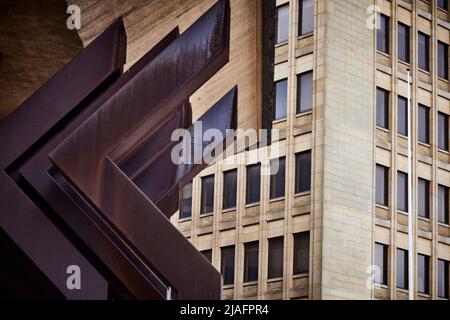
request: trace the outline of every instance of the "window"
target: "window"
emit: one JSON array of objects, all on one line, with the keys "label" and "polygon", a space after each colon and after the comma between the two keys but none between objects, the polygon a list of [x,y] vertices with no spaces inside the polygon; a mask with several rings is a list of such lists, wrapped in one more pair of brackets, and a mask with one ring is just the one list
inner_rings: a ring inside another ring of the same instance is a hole
[{"label": "window", "polygon": [[420,142],[424,143],[429,144],[430,140],[429,134],[430,130],[429,123],[429,108],[425,106],[419,104],[418,111],[418,138]]},{"label": "window", "polygon": [[308,34],[313,32],[314,28],[314,0],[300,0],[300,6],[299,15],[300,13],[299,22],[299,36],[307,35]]},{"label": "window", "polygon": [[448,11],[448,0],[437,0],[437,6],[438,8],[443,10]]},{"label": "window", "polygon": [[419,217],[428,218],[430,217],[430,198],[429,200],[430,192],[430,185],[429,181],[419,178],[418,185],[418,213]]},{"label": "window", "polygon": [[297,113],[300,114],[306,112],[311,111],[313,106],[313,71],[297,75],[298,86],[297,109]]},{"label": "window", "polygon": [[214,209],[214,175],[211,175],[206,177],[202,177],[201,182],[202,182],[201,189],[201,214],[213,213]]},{"label": "window", "polygon": [[295,193],[300,193],[307,192],[311,190],[311,151],[310,150],[296,154],[295,173]]},{"label": "window", "polygon": [[235,169],[236,170],[232,170],[224,172],[223,191],[223,210],[227,209],[234,208],[236,207],[237,189],[237,170]]},{"label": "window", "polygon": [[410,62],[410,27],[404,24],[400,23],[398,25],[398,59],[408,63]]},{"label": "window", "polygon": [[309,258],[310,236],[309,232],[305,232],[294,234],[294,254],[293,273],[294,275],[308,273],[309,271]]},{"label": "window", "polygon": [[441,78],[448,80],[448,67],[449,69],[448,60],[448,45],[442,42],[438,41],[438,76]]},{"label": "window", "polygon": [[184,186],[181,192],[181,196],[180,211],[179,215],[180,219],[183,219],[188,218],[192,216],[192,181]]},{"label": "window", "polygon": [[289,33],[289,5],[284,5],[277,8],[277,44],[282,43],[288,41]]},{"label": "window", "polygon": [[401,96],[398,96],[398,100],[397,111],[398,111],[397,116],[398,120],[397,123],[398,129],[398,133],[405,136],[408,136],[408,112],[407,99]]},{"label": "window", "polygon": [[221,272],[223,279],[223,285],[230,285],[234,284],[234,280],[235,260],[235,247],[233,246],[227,246],[229,247],[225,247],[221,248]]},{"label": "window", "polygon": [[376,203],[380,205],[387,206],[385,207],[389,206],[388,195],[388,176],[389,170],[387,167],[380,165],[376,164]]},{"label": "window", "polygon": [[449,262],[444,260],[439,259],[438,262],[438,297],[440,298],[449,299],[449,285],[450,287],[449,280]]},{"label": "window", "polygon": [[269,239],[268,267],[268,278],[271,279],[283,277],[283,255],[284,237],[278,237],[276,238]]},{"label": "window", "polygon": [[261,172],[260,164],[255,164],[257,165],[252,165],[247,167],[247,175],[246,180],[247,178],[246,189],[246,204],[251,204],[256,203],[260,201],[260,170]]},{"label": "window", "polygon": [[201,252],[206,259],[211,263],[212,259],[212,250],[210,249],[208,250],[201,251]]},{"label": "window", "polygon": [[449,224],[449,188],[445,186],[439,185],[438,188],[438,220],[440,223]]},{"label": "window", "polygon": [[377,121],[377,126],[382,128],[389,129],[389,92],[380,88],[377,88],[377,96],[376,100],[377,106],[377,115],[376,113]]},{"label": "window", "polygon": [[419,293],[425,294],[429,294],[429,257],[425,255],[419,254],[418,255],[418,276],[417,283],[418,287],[417,289]]},{"label": "window", "polygon": [[379,27],[377,30],[377,50],[382,52],[388,54],[390,53],[389,42],[390,42],[389,33],[389,22],[390,18],[389,17],[382,14],[379,14],[378,18],[379,20]]},{"label": "window", "polygon": [[379,272],[375,274],[375,283],[385,285],[389,284],[388,283],[388,246],[383,244],[377,243],[375,245],[375,264],[378,268]]},{"label": "window", "polygon": [[286,118],[287,114],[287,83],[288,83],[287,79],[286,79],[276,82],[276,90],[275,94],[276,98],[275,109],[275,120]]},{"label": "window", "polygon": [[244,244],[244,282],[252,282],[258,280],[258,271],[259,245],[259,241],[247,243]]},{"label": "window", "polygon": [[408,176],[405,172],[398,171],[397,180],[397,209],[404,212],[408,212]]},{"label": "window", "polygon": [[429,54],[430,50],[429,46],[430,38],[429,36],[423,33],[419,32],[418,39],[419,51],[418,56],[419,54],[419,68],[425,71],[429,71],[430,63],[430,58]]},{"label": "window", "polygon": [[281,157],[283,158],[275,159],[271,160],[270,164],[271,166],[270,189],[270,199],[279,198],[285,196],[285,157]]},{"label": "window", "polygon": [[438,114],[438,145],[439,149],[443,150],[448,151],[449,147],[448,142],[448,115],[440,112]]},{"label": "window", "polygon": [[402,289],[408,290],[408,252],[407,250],[397,249],[397,288]]}]

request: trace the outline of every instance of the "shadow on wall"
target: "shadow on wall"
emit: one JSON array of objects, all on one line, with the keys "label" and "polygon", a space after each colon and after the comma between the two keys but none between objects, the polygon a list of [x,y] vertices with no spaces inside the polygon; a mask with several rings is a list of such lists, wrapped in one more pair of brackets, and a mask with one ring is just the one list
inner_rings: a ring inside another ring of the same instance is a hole
[{"label": "shadow on wall", "polygon": [[43,1],[29,0],[1,0],[0,5],[0,51],[3,56],[0,60],[0,120],[13,111],[78,53],[83,47],[76,30],[69,30],[66,26],[66,21],[69,16],[66,12],[67,6],[65,0],[47,0]]}]

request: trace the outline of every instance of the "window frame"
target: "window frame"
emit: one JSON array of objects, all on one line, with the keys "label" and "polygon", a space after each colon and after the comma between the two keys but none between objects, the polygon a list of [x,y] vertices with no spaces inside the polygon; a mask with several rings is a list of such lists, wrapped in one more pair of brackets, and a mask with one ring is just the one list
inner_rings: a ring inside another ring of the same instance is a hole
[{"label": "window frame", "polygon": [[[201,188],[200,211],[200,215],[209,215],[214,213],[215,197],[215,174],[205,176],[201,177]],[[212,179],[212,191],[205,194],[205,189],[206,181],[210,179]],[[212,201],[211,206],[211,210],[208,210],[209,205],[205,202],[208,202],[209,198],[205,199],[204,197],[210,195],[211,195],[211,199],[210,200]]]},{"label": "window frame", "polygon": [[[268,264],[267,266],[268,278],[270,280],[284,277],[283,276],[284,263],[284,236],[278,236],[280,237],[268,238]],[[281,247],[275,247],[279,245]]]},{"label": "window frame", "polygon": [[[396,288],[398,289],[405,290],[409,290],[409,268],[408,263],[409,265],[408,256],[408,251],[403,249],[397,248],[397,253],[396,251],[397,257],[397,264],[396,269],[397,279]],[[403,279],[404,285],[403,288],[399,282],[399,271],[402,270],[403,274]],[[402,256],[404,264],[402,269],[400,265],[399,266],[399,261],[400,253],[403,257]]]},{"label": "window frame", "polygon": [[411,40],[410,42],[411,32],[411,27],[401,22],[398,22],[398,27],[397,31],[398,35],[398,39],[401,39],[400,34],[401,28],[404,28],[405,32],[405,57],[400,57],[400,41],[397,41],[397,49],[398,47],[397,54],[397,59],[405,63],[410,64],[411,60],[410,60]]},{"label": "window frame", "polygon": [[[381,13],[377,13],[378,24],[379,28],[377,28],[376,41],[376,47],[377,51],[382,53],[385,54],[390,55],[391,48],[390,47],[390,17]],[[381,47],[381,43],[383,43],[383,47]],[[384,33],[382,32],[384,27]]]},{"label": "window frame", "polygon": [[[282,120],[287,118],[288,98],[288,80],[289,79],[285,78],[277,81],[275,81],[275,104],[274,121]],[[278,117],[277,115],[278,105],[278,95],[279,97],[278,89],[278,85],[282,83],[286,83],[285,86],[286,89],[285,96],[284,114],[282,117]]]},{"label": "window frame", "polygon": [[[299,74],[297,74],[297,100],[296,113],[297,115],[301,115],[306,113],[313,112],[312,111],[314,107],[314,70],[310,70]],[[308,80],[308,85],[310,82],[311,90],[311,91],[306,98],[310,98],[311,102],[311,106],[302,106],[303,102],[302,95],[303,90],[301,89],[305,87],[305,86],[302,80],[303,78],[308,77],[307,82]]]},{"label": "window frame", "polygon": [[[310,244],[311,246],[310,231],[304,231],[306,232],[301,232],[293,234],[294,241],[293,250],[294,250],[293,255],[293,275],[309,274],[310,270]],[[306,254],[306,260],[302,259],[302,254]],[[303,243],[303,248],[302,246]]]},{"label": "window frame", "polygon": [[[275,18],[276,24],[275,41],[276,45],[286,44],[289,40],[289,25],[290,21],[289,20],[289,12],[290,8],[289,7],[289,3],[287,3],[276,7],[276,20]],[[287,35],[285,40],[284,37],[282,41],[280,41],[280,31],[279,33],[280,27],[280,21],[279,16],[280,18],[280,10],[282,9],[286,9],[287,7],[287,25],[286,27],[287,31]]]},{"label": "window frame", "polygon": [[[187,219],[191,219],[192,217],[192,203],[193,197],[192,199],[193,193],[193,183],[192,181],[183,186],[184,187],[180,190],[180,194],[179,215],[179,219],[182,220]],[[190,208],[188,213],[184,212],[184,206],[185,208],[184,201],[188,200],[188,202],[190,202],[189,208]],[[190,185],[190,198],[184,198],[184,195],[185,189],[189,187]]]},{"label": "window frame", "polygon": [[[300,194],[304,193],[311,192],[312,176],[312,150],[304,150],[306,151],[299,152],[295,154],[295,194]],[[303,182],[302,176],[305,170],[307,171],[306,175],[307,182],[305,186],[303,186]],[[302,158],[304,160],[308,160],[306,164],[301,162]],[[301,157],[305,156],[305,158]]]},{"label": "window frame", "polygon": [[[379,129],[380,128],[387,130],[390,130],[390,93],[389,91],[379,87],[377,87],[376,111],[377,114],[376,119],[376,125]],[[383,96],[383,105],[381,105],[379,99],[382,94]],[[384,115],[383,119],[381,119],[380,111],[383,111]],[[385,122],[386,126],[382,124],[380,124],[380,121]],[[385,110],[380,110],[380,108],[384,109]]]},{"label": "window frame", "polygon": [[[419,31],[418,34],[418,68],[422,71],[429,73],[430,71],[430,36],[427,34],[423,32]],[[424,37],[425,44],[424,42],[425,49],[424,47],[425,53],[425,66],[421,66],[421,42],[420,44],[421,37]]]},{"label": "window frame", "polygon": [[[380,281],[378,281],[376,273],[375,282],[377,285],[383,285],[387,286],[388,284],[388,254],[389,246],[381,243],[376,242],[375,245],[375,251],[374,249],[375,255],[375,265],[379,268],[380,272],[379,277]],[[378,265],[380,261],[377,261],[378,254],[377,249],[381,249],[382,251],[382,266]]]},{"label": "window frame", "polygon": [[315,5],[315,1],[313,0],[306,0],[306,1],[310,1],[312,4],[312,25],[309,31],[305,32],[303,30],[303,13],[305,8],[305,0],[299,0],[299,10],[298,29],[298,37],[303,37],[308,36],[314,33],[314,27],[315,19],[314,15]]},{"label": "window frame", "polygon": [[[246,283],[257,282],[259,279],[259,240],[244,243],[244,275],[243,282]],[[250,266],[250,260],[254,260],[256,257],[256,266]],[[250,268],[255,268],[256,270],[250,270]],[[256,256],[252,256],[252,254],[255,255]]]},{"label": "window frame", "polygon": [[[427,180],[419,177],[418,180],[418,185],[417,189],[418,195],[418,217],[426,219],[430,219],[430,203],[431,205],[430,198],[430,181]],[[424,203],[424,208],[425,212],[421,212],[421,202],[422,196],[425,196]],[[422,195],[421,192],[425,192]]]},{"label": "window frame", "polygon": [[[389,172],[390,168],[383,165],[377,163],[376,166],[376,195],[375,200],[376,198],[376,204],[381,206],[388,207],[389,207],[390,202],[389,191]],[[383,199],[386,200],[382,203],[379,202],[379,194],[378,190],[379,182],[379,175],[381,168],[383,171]]]},{"label": "window frame", "polygon": [[[222,210],[228,210],[235,209],[237,205],[237,189],[238,173],[237,169],[232,169],[223,172],[223,185],[222,206]],[[235,175],[234,181],[233,194],[233,198],[232,200],[229,196],[229,191],[227,188],[227,186],[230,181],[227,180],[227,177],[232,174]]]},{"label": "window frame", "polygon": [[[221,247],[221,264],[220,268],[224,286],[234,285],[235,281],[235,272],[236,254],[235,245],[233,245],[229,246]],[[227,258],[231,258],[231,262],[228,266],[227,263],[223,263],[228,261],[225,256],[225,253],[230,253],[225,251],[227,251],[228,250],[231,252],[232,249],[232,254]],[[228,279],[228,271],[232,272],[231,273],[230,277],[230,281],[226,280]]]},{"label": "window frame", "polygon": [[[261,202],[261,165],[262,164],[258,163],[257,164],[247,165],[246,168],[246,205],[255,205]],[[259,182],[258,185],[259,185],[258,190],[258,195],[256,200],[252,200],[251,194],[250,191],[250,178],[249,180],[251,169],[258,168],[257,173],[258,171],[257,177]]]},{"label": "window frame", "polygon": [[[269,199],[272,200],[285,197],[286,172],[286,157],[284,156],[270,161],[271,172],[269,190]],[[278,171],[276,174],[272,174],[273,166],[274,162],[278,160]]]},{"label": "window frame", "polygon": [[[438,40],[437,45],[437,56],[438,54],[437,61],[437,69],[438,77],[441,79],[445,80],[449,80],[449,45],[446,43]],[[444,66],[443,70],[444,74],[441,73],[440,67],[441,59],[443,59],[442,61],[444,65]],[[444,57],[441,57],[440,52],[441,52],[440,48],[443,47],[444,53]]]},{"label": "window frame", "polygon": [[[418,253],[417,258],[417,292],[421,294],[429,295],[430,293],[430,257],[426,255]],[[423,279],[424,283],[422,285],[420,282],[421,259],[424,259],[423,264],[424,268],[424,272]],[[425,286],[424,287],[424,290],[420,290],[421,285]]]},{"label": "window frame", "polygon": [[[421,143],[429,145],[430,143],[430,108],[427,106],[420,104],[418,104],[418,125],[417,123],[418,128],[417,132],[418,136],[418,141]],[[425,125],[424,133],[426,134],[425,138],[422,137],[421,130],[423,125]],[[425,115],[425,119],[422,119],[421,115]],[[425,112],[421,112],[421,110],[423,111]]]}]

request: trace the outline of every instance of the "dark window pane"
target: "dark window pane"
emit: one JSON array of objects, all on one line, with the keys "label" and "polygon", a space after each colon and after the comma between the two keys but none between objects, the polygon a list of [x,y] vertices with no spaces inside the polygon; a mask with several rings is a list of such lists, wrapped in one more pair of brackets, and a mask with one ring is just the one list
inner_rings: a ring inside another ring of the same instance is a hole
[{"label": "dark window pane", "polygon": [[440,112],[438,114],[438,145],[439,149],[443,150],[448,151],[448,122],[448,115]]},{"label": "dark window pane", "polygon": [[376,167],[376,203],[380,205],[387,206],[389,206],[388,195],[388,177],[389,169],[386,167],[377,164]]},{"label": "dark window pane", "polygon": [[275,238],[269,239],[268,267],[268,278],[270,279],[283,277],[283,252],[284,238],[282,237]]},{"label": "dark window pane", "polygon": [[306,112],[311,111],[313,106],[313,72],[311,71],[298,75],[297,78],[298,83],[297,112],[298,114]]},{"label": "dark window pane", "polygon": [[210,175],[212,176],[203,177],[201,181],[202,181],[201,192],[201,214],[212,213],[214,210],[214,175]]},{"label": "dark window pane", "polygon": [[430,193],[429,186],[429,181],[422,179],[419,178],[418,185],[418,215],[421,217],[425,218],[429,218],[430,216],[430,206],[429,191]]},{"label": "dark window pane", "polygon": [[429,257],[425,255],[419,254],[418,255],[418,277],[417,281],[418,283],[418,287],[417,289],[419,293],[428,294],[429,294]]},{"label": "dark window pane", "polygon": [[418,37],[419,53],[419,68],[425,71],[429,71],[430,58],[429,54],[430,54],[429,40],[429,36],[420,32],[419,33]]},{"label": "dark window pane", "polygon": [[286,118],[287,112],[287,79],[276,82],[276,94],[275,92],[276,97],[275,114],[275,118],[276,120]]},{"label": "dark window pane", "polygon": [[249,243],[245,243],[244,248],[244,282],[252,282],[258,280],[258,269],[259,245],[258,241]]},{"label": "dark window pane", "polygon": [[300,4],[299,2],[300,7],[299,28],[299,35],[302,36],[310,33],[313,32],[314,28],[314,0],[300,0]]},{"label": "dark window pane", "polygon": [[191,182],[186,185],[183,188],[181,192],[180,215],[180,219],[188,218],[191,217],[192,213],[192,182]]},{"label": "dark window pane", "polygon": [[387,270],[388,250],[388,246],[382,244],[376,243],[375,246],[375,264],[378,268],[380,273],[376,273],[375,283],[380,284],[387,285],[388,274]]},{"label": "dark window pane", "polygon": [[403,97],[399,96],[398,97],[397,115],[398,121],[397,120],[398,129],[398,133],[405,136],[408,136],[408,124],[407,103],[407,99]]},{"label": "dark window pane", "polygon": [[438,76],[444,79],[448,79],[448,69],[449,68],[448,61],[448,45],[439,41],[438,42]]},{"label": "dark window pane", "polygon": [[419,141],[425,143],[429,144],[429,134],[430,130],[429,125],[429,108],[425,106],[421,105],[419,105],[418,110],[418,118],[419,116],[418,123],[418,137]]},{"label": "dark window pane", "polygon": [[288,41],[289,33],[289,5],[284,5],[277,8],[277,43],[281,43],[283,42]]},{"label": "dark window pane", "polygon": [[271,168],[270,189],[270,199],[273,199],[285,196],[285,157],[277,159],[271,160]]},{"label": "dark window pane", "polygon": [[449,297],[449,262],[444,260],[438,260],[438,294],[439,298],[443,298],[448,299]]},{"label": "dark window pane", "polygon": [[201,252],[207,260],[211,263],[212,259],[212,250],[210,249],[208,250],[201,251]]},{"label": "dark window pane", "polygon": [[408,63],[410,62],[410,27],[399,22],[398,27],[398,59]]},{"label": "dark window pane", "polygon": [[246,189],[246,204],[250,204],[259,202],[260,200],[260,179],[261,175],[260,170],[261,172],[260,164],[255,164],[257,165],[252,165],[247,167],[247,175],[246,180],[247,178]]},{"label": "dark window pane", "polygon": [[388,54],[390,53],[389,42],[390,41],[389,36],[389,17],[386,16],[382,14],[379,14],[378,19],[379,25],[377,31],[377,50],[385,53]]},{"label": "dark window pane", "polygon": [[437,0],[437,7],[439,8],[447,11],[448,9],[448,0]]},{"label": "dark window pane", "polygon": [[408,251],[400,249],[397,249],[397,288],[408,290]]},{"label": "dark window pane", "polygon": [[385,90],[378,88],[377,89],[377,101],[376,99],[377,107],[377,115],[376,113],[377,121],[377,126],[382,128],[389,129],[389,92]]},{"label": "dark window pane", "polygon": [[294,275],[298,274],[309,273],[309,258],[310,236],[309,232],[303,232],[301,233],[294,234],[294,256],[293,273]]},{"label": "dark window pane", "polygon": [[439,185],[438,190],[438,221],[442,223],[447,224],[449,223],[449,188],[445,186]]},{"label": "dark window pane", "polygon": [[408,211],[408,176],[406,173],[398,171],[397,186],[397,209],[401,211],[406,212]]},{"label": "dark window pane", "polygon": [[311,190],[311,150],[307,151],[296,154],[295,180],[295,193],[307,192]]},{"label": "dark window pane", "polygon": [[224,172],[223,191],[223,209],[227,209],[234,208],[236,207],[237,189],[237,170],[232,170]]},{"label": "dark window pane", "polygon": [[223,279],[223,284],[225,285],[229,285],[234,284],[234,280],[235,260],[235,247],[233,246],[227,246],[229,247],[225,247],[221,248],[221,272]]}]

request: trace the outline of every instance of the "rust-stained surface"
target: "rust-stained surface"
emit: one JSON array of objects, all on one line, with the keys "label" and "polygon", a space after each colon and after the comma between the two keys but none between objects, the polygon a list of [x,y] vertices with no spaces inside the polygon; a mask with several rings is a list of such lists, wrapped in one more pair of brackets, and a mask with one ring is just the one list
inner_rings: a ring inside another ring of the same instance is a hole
[{"label": "rust-stained surface", "polygon": [[[220,299],[221,276],[167,219],[177,208],[179,185],[200,171],[206,165],[173,165],[168,158],[173,143],[167,139],[174,127],[190,129],[192,115],[189,97],[229,61],[230,8],[228,0],[220,0],[183,34],[174,29],[128,71],[122,74],[125,58],[126,38],[122,20],[118,20],[0,125],[0,164],[3,170],[0,176],[0,190],[5,197],[0,201],[0,226],[62,294],[67,299],[106,299],[112,295],[120,298],[167,299],[169,292],[172,299]],[[237,88],[233,88],[203,115],[204,130],[213,126],[224,133],[237,125]],[[66,286],[66,266],[81,265],[86,283],[80,291],[69,291]],[[161,152],[154,152],[156,145]]]}]

